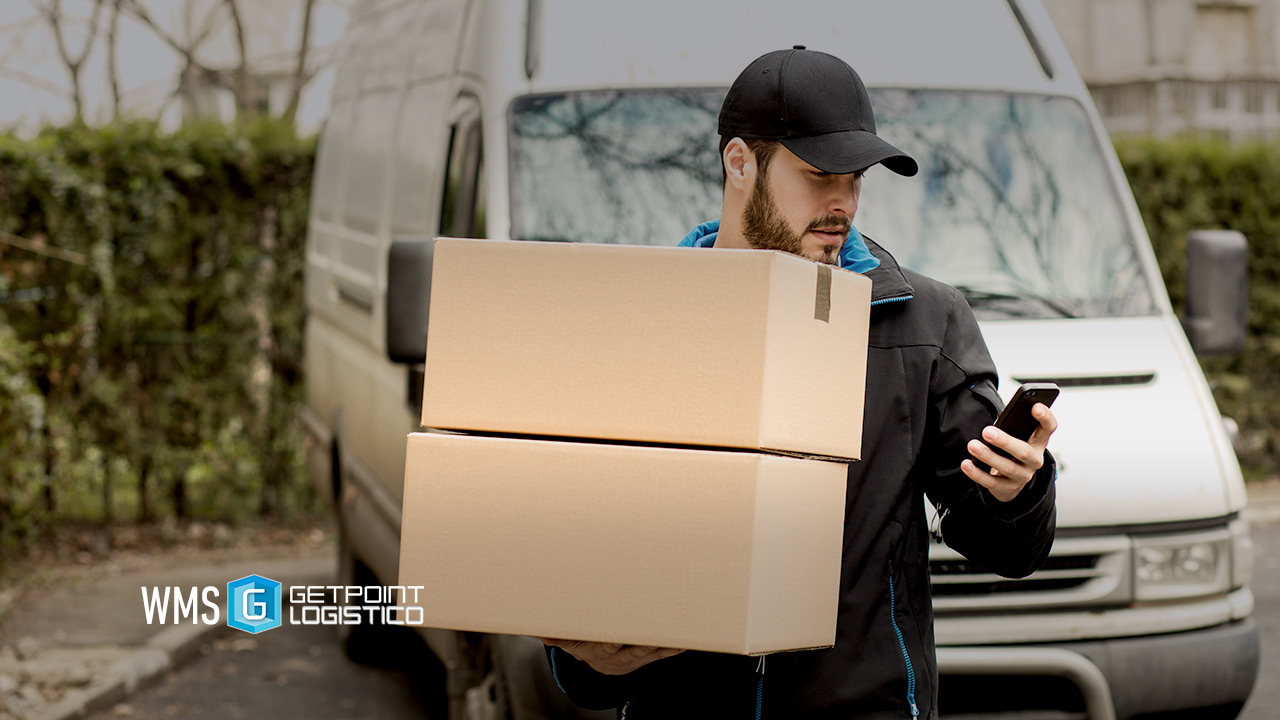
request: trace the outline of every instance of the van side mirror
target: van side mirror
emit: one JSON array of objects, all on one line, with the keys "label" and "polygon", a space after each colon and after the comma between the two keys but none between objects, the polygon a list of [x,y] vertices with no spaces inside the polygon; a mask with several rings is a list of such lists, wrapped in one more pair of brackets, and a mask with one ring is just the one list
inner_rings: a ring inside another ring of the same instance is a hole
[{"label": "van side mirror", "polygon": [[1181,320],[1195,353],[1203,355],[1231,355],[1241,352],[1245,343],[1247,311],[1247,241],[1242,233],[1232,230],[1203,230],[1189,233],[1187,245],[1186,299],[1187,315]]},{"label": "van side mirror", "polygon": [[407,237],[392,239],[388,255],[385,326],[386,353],[391,362],[405,364],[422,364],[425,359],[432,262],[434,239],[429,237]]}]

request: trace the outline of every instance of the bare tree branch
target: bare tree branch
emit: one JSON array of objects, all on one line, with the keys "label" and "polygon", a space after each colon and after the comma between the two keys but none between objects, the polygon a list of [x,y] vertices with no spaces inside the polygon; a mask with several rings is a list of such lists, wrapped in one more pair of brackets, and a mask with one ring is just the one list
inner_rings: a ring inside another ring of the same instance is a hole
[{"label": "bare tree branch", "polygon": [[155,35],[176,52],[180,54],[189,65],[200,66],[193,54],[193,50],[184,46],[162,28],[158,24],[146,9],[136,0],[120,0],[121,8],[147,26]]},{"label": "bare tree branch", "polygon": [[224,0],[232,19],[235,35],[239,60],[238,66],[235,71],[234,93],[236,97],[238,113],[254,114],[255,110],[251,103],[249,82],[250,78],[247,53],[247,43],[244,23],[242,21],[236,0]]},{"label": "bare tree branch", "polygon": [[87,36],[83,47],[80,53],[75,59],[77,68],[81,67],[89,55],[96,38],[102,10],[106,0],[95,0],[89,23]]},{"label": "bare tree branch", "polygon": [[112,12],[108,28],[107,43],[107,71],[112,103],[112,120],[119,120],[121,112],[121,100],[117,62],[117,51],[118,31],[122,0],[113,0]]},{"label": "bare tree branch", "polygon": [[83,104],[78,79],[78,73],[71,58],[62,33],[61,12],[61,0],[52,0],[51,4],[44,9],[44,15],[51,28],[59,55],[70,75],[72,84],[71,97],[75,120],[83,118]]},{"label": "bare tree branch", "polygon": [[295,123],[303,87],[312,76],[307,73],[306,66],[310,44],[310,37],[313,11],[315,0],[304,0],[302,27],[300,41],[297,53],[297,60],[290,90],[289,102],[283,117],[291,125]]},{"label": "bare tree branch", "polygon": [[10,67],[0,67],[0,76],[8,76],[20,81],[24,84],[35,89],[66,99],[67,93],[64,87],[18,68]]},{"label": "bare tree branch", "polygon": [[21,49],[25,41],[31,33],[43,20],[43,15],[37,14],[8,24],[0,26],[0,35],[6,36],[6,53],[3,59],[8,60]]},{"label": "bare tree branch", "polygon": [[0,230],[0,243],[47,257],[83,266],[88,264],[88,256],[79,252],[51,246],[41,240],[33,240]]},{"label": "bare tree branch", "polygon": [[[215,5],[205,16],[198,31],[194,31],[191,38],[185,43],[172,33],[166,31],[139,0],[118,0],[122,10],[137,19],[157,37],[179,55],[183,61],[183,69],[178,76],[185,79],[197,75],[205,80],[209,80],[235,93],[235,88],[228,83],[221,73],[199,60],[196,55],[199,49],[218,28],[217,20],[223,5]],[[179,97],[194,90],[185,86],[185,80],[179,80],[179,86],[174,90],[173,97]],[[188,3],[187,9],[193,7]]]},{"label": "bare tree branch", "polygon": [[[89,32],[82,47],[76,39],[85,18],[66,14],[66,0],[26,0],[37,16],[31,20],[5,24],[0,21],[0,37],[12,33],[13,40],[0,49],[0,74],[18,77],[45,92],[59,94],[54,83],[24,72],[6,69],[6,60],[17,55],[25,24],[42,23],[52,29],[58,54],[71,77],[71,101],[78,119],[84,115],[83,70],[100,30],[107,52],[106,68],[112,118],[120,116],[128,93],[120,83],[121,17],[133,18],[180,58],[179,86],[173,94],[199,101],[205,100],[201,89],[211,85],[227,89],[234,97],[238,116],[259,113],[260,88],[255,81],[254,66],[256,62],[273,63],[273,59],[250,55],[249,35],[256,8],[240,0],[179,0],[186,19],[175,28],[165,16],[153,14],[160,7],[172,7],[145,0],[76,0],[92,3],[92,17],[88,19]],[[349,9],[350,4],[340,0],[290,0],[301,12],[301,23],[297,27],[296,55],[277,58],[293,66],[283,118],[295,121],[304,88],[332,62],[327,53],[313,47],[317,9],[331,5]],[[231,68],[201,59],[201,47],[210,42],[226,43],[229,35],[235,57]],[[60,94],[65,98],[68,94],[64,88]]]},{"label": "bare tree branch", "polygon": [[71,80],[71,96],[75,121],[83,121],[83,97],[80,74],[84,63],[91,51],[96,38],[101,11],[105,0],[95,0],[92,11],[85,40],[78,53],[74,54],[68,47],[64,32],[62,5],[61,0],[50,0],[49,5],[39,6],[33,0],[29,0],[38,13],[44,17],[52,32],[58,52]]},{"label": "bare tree branch", "polygon": [[221,5],[214,5],[205,16],[204,20],[201,24],[198,32],[194,33],[190,41],[190,47],[194,50],[198,49],[211,35],[219,29],[219,21]]}]

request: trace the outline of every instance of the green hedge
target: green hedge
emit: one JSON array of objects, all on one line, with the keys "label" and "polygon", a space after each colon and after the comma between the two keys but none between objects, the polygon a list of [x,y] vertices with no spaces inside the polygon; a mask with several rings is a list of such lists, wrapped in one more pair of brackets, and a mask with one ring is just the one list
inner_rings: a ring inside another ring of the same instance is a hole
[{"label": "green hedge", "polygon": [[1247,475],[1254,478],[1280,473],[1280,143],[1233,144],[1224,140],[1204,138],[1177,138],[1165,140],[1126,138],[1115,143],[1150,235],[1174,306],[1183,312],[1186,262],[1186,236],[1192,230],[1229,228],[1241,231],[1249,240],[1249,332],[1244,352],[1239,357],[1203,359],[1202,364],[1213,386],[1221,412],[1236,419],[1241,428],[1239,456]]},{"label": "green hedge", "polygon": [[[302,397],[303,242],[315,142],[276,122],[238,127],[195,126],[168,135],[147,122],[96,128],[49,129],[31,141],[0,135],[0,459],[0,551],[34,541],[53,522],[64,518],[129,519],[174,515],[238,521],[257,514],[286,514],[311,508],[296,416]],[[1124,140],[1116,145],[1151,235],[1173,302],[1182,306],[1186,234],[1195,228],[1238,228],[1250,239],[1250,336],[1242,356],[1204,361],[1221,409],[1242,425],[1242,461],[1250,477],[1280,473],[1280,195],[1280,145],[1236,145],[1204,139]]]},{"label": "green hedge", "polygon": [[0,135],[0,458],[0,543],[8,547],[31,541],[56,518],[113,519],[172,515],[237,520],[259,513],[286,514],[309,504],[295,412],[301,399],[303,258],[314,141],[298,138],[288,126],[268,122],[244,127],[192,126],[168,135],[149,123],[136,122],[95,129],[80,126],[47,130],[31,141]]}]

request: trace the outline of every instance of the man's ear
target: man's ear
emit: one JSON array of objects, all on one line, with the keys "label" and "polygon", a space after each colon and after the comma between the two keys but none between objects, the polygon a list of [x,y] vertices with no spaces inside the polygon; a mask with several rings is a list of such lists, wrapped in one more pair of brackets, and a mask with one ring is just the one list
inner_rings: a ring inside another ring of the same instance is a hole
[{"label": "man's ear", "polygon": [[725,171],[727,185],[745,191],[753,187],[757,168],[755,155],[741,138],[734,137],[726,146],[722,156],[722,161]]}]

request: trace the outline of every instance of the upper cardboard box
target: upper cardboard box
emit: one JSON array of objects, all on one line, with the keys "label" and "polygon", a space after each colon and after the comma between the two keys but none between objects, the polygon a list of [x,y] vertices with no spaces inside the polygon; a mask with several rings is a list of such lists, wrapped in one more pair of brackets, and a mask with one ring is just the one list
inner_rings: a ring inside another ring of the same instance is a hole
[{"label": "upper cardboard box", "polygon": [[776,251],[708,249],[451,239],[439,238],[435,244],[422,423],[431,428],[755,449],[848,459],[860,457],[871,281],[862,276]]}]

